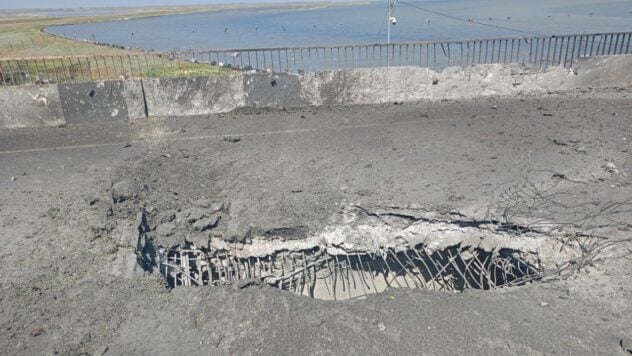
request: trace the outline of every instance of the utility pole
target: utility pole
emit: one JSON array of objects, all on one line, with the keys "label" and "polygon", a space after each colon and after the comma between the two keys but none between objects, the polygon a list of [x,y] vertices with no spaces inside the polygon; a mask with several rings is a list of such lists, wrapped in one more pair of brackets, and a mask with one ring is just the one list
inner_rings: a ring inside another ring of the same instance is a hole
[{"label": "utility pole", "polygon": [[391,26],[396,25],[397,22],[396,17],[392,16],[393,14],[393,10],[396,4],[397,0],[388,0],[388,11],[387,32],[387,67],[391,66],[390,65],[390,59],[389,52],[390,48],[391,30]]}]

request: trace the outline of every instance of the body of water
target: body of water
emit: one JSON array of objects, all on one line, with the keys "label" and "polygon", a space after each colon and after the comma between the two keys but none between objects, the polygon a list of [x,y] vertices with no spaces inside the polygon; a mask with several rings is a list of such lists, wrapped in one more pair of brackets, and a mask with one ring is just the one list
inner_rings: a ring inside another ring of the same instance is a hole
[{"label": "body of water", "polygon": [[[71,38],[85,39],[114,44],[157,50],[216,48],[257,48],[314,45],[385,43],[387,34],[387,2],[383,1],[364,5],[340,6],[308,10],[241,10],[165,16],[124,21],[115,21],[51,27],[46,31]],[[393,14],[397,17],[397,25],[392,27],[391,42],[520,36],[525,34],[505,28],[546,35],[559,34],[592,33],[632,31],[632,1],[588,0],[443,0],[439,1],[410,1],[397,3]],[[461,18],[498,27],[483,26],[472,22],[457,20],[421,10],[419,7]]]}]

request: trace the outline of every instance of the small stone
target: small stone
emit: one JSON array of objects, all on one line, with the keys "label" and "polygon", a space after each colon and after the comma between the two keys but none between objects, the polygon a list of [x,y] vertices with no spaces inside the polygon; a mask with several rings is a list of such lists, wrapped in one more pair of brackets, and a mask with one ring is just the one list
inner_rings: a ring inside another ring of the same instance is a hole
[{"label": "small stone", "polygon": [[88,201],[87,201],[90,206],[92,206],[99,202],[99,197],[92,197],[94,198],[89,198]]},{"label": "small stone", "polygon": [[541,302],[540,305],[542,307],[547,307],[549,304],[545,302]]},{"label": "small stone", "polygon": [[35,337],[36,337],[44,333],[45,331],[45,329],[41,328],[35,328],[30,331],[30,336]]},{"label": "small stone", "polygon": [[112,196],[114,203],[120,203],[125,201],[131,198],[133,194],[132,183],[130,179],[124,179],[113,184],[112,189]]},{"label": "small stone", "polygon": [[198,231],[203,231],[211,229],[217,226],[218,223],[220,219],[219,215],[216,216],[207,218],[200,219],[193,224],[194,229]]},{"label": "small stone", "polygon": [[161,213],[157,216],[157,222],[161,224],[173,222],[175,220],[176,216],[176,211],[174,210],[168,210]]},{"label": "small stone", "polygon": [[179,224],[180,223],[185,222],[189,215],[189,211],[187,210],[183,211],[181,211],[176,213],[175,216],[175,222]]},{"label": "small stone", "polygon": [[604,170],[605,168],[606,172],[616,174],[618,173],[618,169],[616,165],[614,163],[610,162],[609,162],[605,165],[604,166]]},{"label": "small stone", "polygon": [[241,141],[241,139],[240,137],[226,136],[222,139],[227,142],[236,143]]},{"label": "small stone", "polygon": [[17,179],[16,178],[15,176],[11,176],[10,181],[13,182]]},{"label": "small stone", "polygon": [[379,322],[378,325],[378,329],[381,331],[385,331],[386,329],[386,328],[383,322]]},{"label": "small stone", "polygon": [[201,199],[194,201],[193,204],[198,207],[205,208],[210,210],[209,212],[210,214],[218,212],[224,209],[224,203],[215,201],[216,200],[208,199]]},{"label": "small stone", "polygon": [[206,213],[206,210],[201,208],[195,207],[188,209],[188,215],[186,219],[187,223],[193,223],[205,217]]},{"label": "small stone", "polygon": [[166,224],[160,224],[156,229],[156,233],[161,236],[168,236],[172,235],[176,227],[174,224],[168,223],[164,223]]}]

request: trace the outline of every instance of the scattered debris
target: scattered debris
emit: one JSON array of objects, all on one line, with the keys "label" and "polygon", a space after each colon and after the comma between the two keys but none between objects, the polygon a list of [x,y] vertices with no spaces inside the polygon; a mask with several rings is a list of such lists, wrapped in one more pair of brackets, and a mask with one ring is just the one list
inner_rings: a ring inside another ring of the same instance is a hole
[{"label": "scattered debris", "polygon": [[240,137],[232,136],[225,136],[224,135],[223,140],[227,142],[236,143],[241,141],[241,139]]},{"label": "scattered debris", "polygon": [[217,226],[221,218],[218,214],[215,216],[201,219],[196,221],[193,225],[194,229],[198,231],[205,231],[213,228]]},{"label": "scattered debris", "polygon": [[42,335],[44,332],[45,334],[45,329],[41,328],[35,328],[30,331],[30,336],[32,337],[36,337]]},{"label": "scattered debris", "polygon": [[120,203],[125,201],[131,198],[133,194],[132,182],[130,178],[126,178],[113,184],[112,187],[112,198],[114,203]]},{"label": "scattered debris", "polygon": [[163,236],[171,236],[176,228],[177,227],[173,224],[169,223],[165,223],[158,225],[155,231],[158,235]]},{"label": "scattered debris", "polygon": [[619,173],[618,167],[613,163],[611,162],[607,162],[603,167],[608,173],[617,174]]},{"label": "scattered debris", "polygon": [[619,340],[619,345],[623,351],[628,353],[628,354],[632,355],[632,340],[628,338],[623,338]]}]

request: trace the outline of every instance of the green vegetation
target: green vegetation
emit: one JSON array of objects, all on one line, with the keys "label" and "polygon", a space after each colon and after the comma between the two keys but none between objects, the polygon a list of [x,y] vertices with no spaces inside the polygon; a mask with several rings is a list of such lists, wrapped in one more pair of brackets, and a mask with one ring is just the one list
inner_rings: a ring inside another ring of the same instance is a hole
[{"label": "green vegetation", "polygon": [[308,9],[333,5],[326,3],[297,3],[295,4],[235,4],[196,6],[133,8],[122,8],[112,9],[108,15],[72,17],[45,17],[36,12],[14,13],[0,12],[0,85],[15,85],[39,83],[56,83],[131,78],[224,75],[230,74],[232,70],[207,63],[198,63],[170,57],[164,54],[145,52],[134,49],[126,49],[92,43],[87,41],[66,39],[43,32],[43,29],[50,26],[157,16],[173,14],[256,8]]},{"label": "green vegetation", "polygon": [[0,59],[0,84],[7,85],[20,85],[25,84],[79,82],[85,81],[164,77],[226,75],[230,74],[232,70],[204,63],[195,63],[188,61],[175,59],[159,54],[138,54],[132,54],[81,56],[51,57],[6,60]]}]

